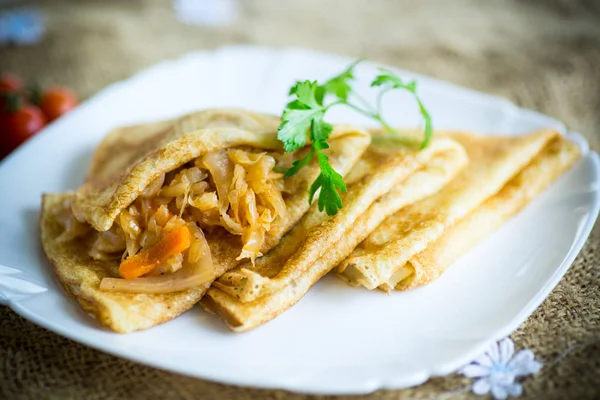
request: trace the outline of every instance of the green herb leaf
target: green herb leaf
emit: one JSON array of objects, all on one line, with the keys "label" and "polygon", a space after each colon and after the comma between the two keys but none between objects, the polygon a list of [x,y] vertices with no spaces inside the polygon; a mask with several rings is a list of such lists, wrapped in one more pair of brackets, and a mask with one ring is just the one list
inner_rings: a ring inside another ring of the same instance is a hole
[{"label": "green herb leaf", "polygon": [[306,134],[314,115],[314,111],[310,110],[301,110],[287,109],[283,115],[283,121],[278,130],[278,139],[283,142],[284,148],[287,153],[303,147],[306,145]]},{"label": "green herb leaf", "polygon": [[325,141],[319,141],[314,148],[317,149],[317,158],[321,171],[320,175],[311,186],[309,190],[309,201],[311,204],[315,194],[320,188],[318,203],[319,212],[325,210],[328,215],[332,215],[336,214],[338,210],[342,208],[342,201],[340,196],[338,190],[346,192],[347,189],[342,177],[329,163],[327,155],[320,150],[330,148]]},{"label": "green herb leaf", "polygon": [[311,82],[307,80],[303,82],[298,83],[295,93],[299,102],[305,105],[310,108],[318,108],[322,106],[322,102],[319,102],[317,98],[316,92],[319,86],[316,81]]},{"label": "green herb leaf", "polygon": [[327,81],[323,86],[326,93],[334,95],[339,99],[345,102],[348,100],[348,95],[352,92],[352,88],[350,82],[354,80],[354,69],[358,63],[362,62],[362,59],[358,59],[353,63],[343,72]]},{"label": "green herb leaf", "polygon": [[314,120],[322,120],[325,108],[318,101],[316,97],[318,87],[317,82],[306,81],[302,82],[298,82],[291,91],[298,98],[289,103],[283,113],[282,122],[278,130],[278,139],[283,142],[285,151],[291,152],[306,145],[308,130]]},{"label": "green herb leaf", "polygon": [[285,172],[285,177],[290,177],[294,175],[299,172],[299,170],[309,164],[309,163],[312,159],[314,154],[314,148],[311,148],[305,157],[302,158],[297,160],[292,163],[292,167],[291,167],[283,172]]},{"label": "green herb leaf", "polygon": [[[425,148],[431,140],[433,131],[430,115],[417,95],[415,81],[405,82],[391,71],[382,69],[371,83],[371,87],[380,87],[375,108],[351,90],[351,83],[354,79],[354,69],[361,60],[357,60],[341,73],[320,85],[315,81],[298,81],[290,88],[289,95],[295,97],[284,109],[281,123],[278,130],[278,137],[283,143],[286,152],[291,152],[305,146],[309,137],[312,142],[312,148],[304,157],[293,162],[292,167],[285,171],[285,177],[293,176],[302,168],[308,165],[315,156],[321,172],[309,188],[309,203],[319,190],[318,207],[320,211],[324,210],[330,215],[334,214],[343,206],[339,192],[347,190],[342,176],[334,170],[323,150],[329,148],[327,142],[334,127],[323,119],[330,106],[343,104],[381,123],[388,132],[395,132],[383,118],[381,111],[381,100],[383,95],[390,90],[399,89],[407,90],[414,95],[425,123],[425,134],[420,148]],[[325,103],[326,95],[336,96],[336,102]],[[351,95],[360,105],[355,104],[350,99]]]},{"label": "green herb leaf", "polygon": [[429,143],[433,134],[432,124],[430,115],[419,98],[416,93],[417,87],[416,81],[411,81],[407,83],[404,83],[401,78],[387,69],[379,68],[380,74],[376,76],[376,77],[371,84],[371,87],[384,87],[383,91],[380,94],[380,96],[387,91],[394,89],[403,89],[411,92],[414,96],[425,124],[424,133],[424,138],[420,146],[423,150]]},{"label": "green herb leaf", "polygon": [[399,77],[392,72],[386,69],[380,68],[380,74],[376,76],[376,77],[371,84],[371,87],[383,86],[387,86],[391,88],[404,88],[414,93],[415,87],[413,81],[407,85],[404,84],[400,77]]},{"label": "green herb leaf", "polygon": [[326,141],[329,137],[333,129],[333,125],[328,123],[323,120],[323,115],[317,115],[313,120],[311,126],[311,130],[310,137],[311,135],[311,140],[316,141]]}]

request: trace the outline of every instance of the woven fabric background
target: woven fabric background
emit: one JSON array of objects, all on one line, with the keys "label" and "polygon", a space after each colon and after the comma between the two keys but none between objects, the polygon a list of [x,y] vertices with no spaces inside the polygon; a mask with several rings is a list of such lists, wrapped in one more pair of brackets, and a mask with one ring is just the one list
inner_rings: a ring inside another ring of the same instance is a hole
[{"label": "woven fabric background", "polygon": [[[47,34],[42,44],[25,47],[0,47],[0,71],[11,71],[45,85],[60,84],[71,87],[84,99],[106,86],[156,62],[198,49],[210,49],[233,43],[305,47],[371,59],[448,80],[458,84],[505,97],[522,106],[550,114],[586,136],[594,150],[600,150],[600,1],[550,0],[401,0],[305,0],[301,1],[259,0],[241,1],[241,16],[234,26],[215,28],[205,28],[183,25],[176,20],[169,1],[55,1],[37,2],[46,14]],[[6,307],[0,307],[0,399],[306,399],[314,397],[283,392],[232,387],[185,377],[129,362],[79,345],[27,322]],[[524,381],[524,399],[600,399],[600,227],[598,223],[588,241],[565,277],[533,315],[512,335],[517,348],[529,347],[544,364],[542,371]],[[470,381],[455,374],[433,379],[421,386],[403,391],[381,391],[359,399],[470,399]],[[17,1],[0,7],[7,8],[24,3]]]}]

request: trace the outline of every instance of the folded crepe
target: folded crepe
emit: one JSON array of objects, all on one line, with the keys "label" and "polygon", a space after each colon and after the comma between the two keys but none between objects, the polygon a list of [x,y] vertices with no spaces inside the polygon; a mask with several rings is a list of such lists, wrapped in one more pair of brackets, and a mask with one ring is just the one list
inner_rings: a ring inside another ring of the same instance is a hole
[{"label": "folded crepe", "polygon": [[463,148],[455,141],[445,138],[434,140],[428,148],[422,150],[391,142],[384,135],[375,135],[370,147],[347,177],[348,192],[341,195],[344,206],[335,216],[328,217],[313,206],[291,231],[281,241],[272,251],[252,264],[247,262],[224,274],[215,282],[201,301],[204,308],[221,316],[233,331],[247,331],[275,317],[293,305],[324,275],[350,254],[355,247],[388,216],[400,209],[438,191],[458,173],[468,162]]},{"label": "folded crepe", "polygon": [[461,143],[467,151],[470,161],[469,166],[448,185],[437,194],[403,209],[386,219],[336,269],[340,277],[353,285],[362,285],[369,289],[379,288],[388,292],[393,289],[403,290],[427,284],[438,277],[455,259],[520,209],[550,183],[578,157],[577,147],[552,130],[545,130],[518,137],[490,137],[453,133],[447,136]]},{"label": "folded crepe", "polygon": [[[171,319],[190,308],[201,298],[214,278],[246,260],[252,262],[277,244],[308,210],[308,187],[319,174],[319,167],[313,162],[293,177],[285,179],[274,167],[288,168],[293,160],[304,155],[308,147],[286,155],[277,137],[279,118],[237,110],[207,110],[168,121],[118,129],[104,139],[94,154],[89,174],[84,185],[72,193],[44,195],[41,216],[41,238],[44,250],[65,290],[76,299],[84,310],[114,331],[125,332],[147,328]],[[345,125],[335,125],[327,152],[333,167],[346,176],[369,145],[371,136],[366,131]]]},{"label": "folded crepe", "polygon": [[407,276],[395,288],[405,290],[426,284],[440,276],[445,270],[461,256],[497,229],[504,223],[523,208],[575,162],[579,157],[580,151],[578,146],[564,138],[556,138],[528,165],[505,185],[498,193],[490,198],[468,215],[446,231],[439,239],[427,246],[425,250],[411,258],[402,268],[401,275]]}]

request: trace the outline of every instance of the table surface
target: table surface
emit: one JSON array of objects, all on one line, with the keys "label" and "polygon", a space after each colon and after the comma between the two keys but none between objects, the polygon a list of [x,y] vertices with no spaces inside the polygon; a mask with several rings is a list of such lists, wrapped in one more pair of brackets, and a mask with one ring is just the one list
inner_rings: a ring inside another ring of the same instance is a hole
[{"label": "table surface", "polygon": [[[104,87],[154,63],[198,49],[209,49],[228,44],[253,44],[273,46],[299,46],[370,59],[436,77],[507,98],[524,107],[535,109],[565,122],[569,128],[581,132],[597,152],[600,145],[600,2],[589,0],[469,1],[426,0],[414,1],[306,0],[302,1],[244,0],[238,21],[227,27],[202,27],[183,25],[175,18],[169,1],[51,1],[36,2],[45,14],[48,32],[40,44],[23,47],[0,47],[0,72],[11,71],[45,85],[68,85],[85,99]],[[270,390],[238,388],[186,377],[129,362],[79,345],[27,322],[6,307],[0,307],[0,398],[123,399],[176,398],[193,399],[301,399],[313,397]],[[517,348],[530,348],[545,365],[539,373],[524,380],[524,398],[598,398],[600,393],[600,223],[596,225],[589,240],[564,278],[539,308],[512,336]],[[391,399],[470,398],[470,380],[456,374],[432,379],[420,387],[399,391],[380,391],[359,399]]]}]

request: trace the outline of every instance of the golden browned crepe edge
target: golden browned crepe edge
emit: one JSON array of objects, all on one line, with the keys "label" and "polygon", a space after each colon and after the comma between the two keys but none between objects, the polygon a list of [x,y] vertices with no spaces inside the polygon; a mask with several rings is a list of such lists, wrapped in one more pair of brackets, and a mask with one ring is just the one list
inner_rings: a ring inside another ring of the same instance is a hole
[{"label": "golden browned crepe edge", "polygon": [[438,278],[459,258],[491,234],[502,225],[525,207],[577,161],[580,156],[580,148],[574,143],[563,137],[559,136],[546,146],[538,156],[518,174],[512,179],[496,194],[467,216],[448,229],[439,239],[432,243],[423,251],[411,258],[405,267],[409,275],[396,286],[395,290],[406,290],[425,285]]},{"label": "golden browned crepe edge", "polygon": [[[462,132],[447,132],[443,134],[460,142],[466,149],[472,163],[479,166],[470,165],[453,181],[438,193],[404,209],[386,219],[363,244],[368,243],[373,237],[387,231],[394,232],[399,229],[402,233],[395,233],[396,237],[388,238],[384,244],[369,248],[358,247],[336,270],[341,278],[354,286],[362,285],[370,289],[378,288],[388,292],[394,288],[395,284],[391,284],[398,276],[406,262],[442,235],[445,229],[467,214],[497,192],[541,151],[546,145],[560,134],[552,129],[543,129],[523,136],[488,136]],[[494,163],[487,163],[487,159],[492,159]],[[495,177],[491,181],[490,174]]]},{"label": "golden browned crepe edge", "polygon": [[[49,212],[61,200],[72,198],[72,194],[48,194],[43,196],[41,223],[41,232],[43,248],[59,280],[69,295],[77,300],[83,309],[104,325],[117,332],[124,333],[147,328],[174,318],[194,305],[208,288],[209,282],[200,288],[173,293],[152,295],[148,294],[130,294],[98,290],[101,279],[109,275],[107,271],[115,270],[115,263],[95,261],[88,256],[86,250],[75,242],[67,243],[59,243],[54,240],[62,230]],[[370,135],[366,131],[347,125],[336,125],[328,152],[332,166],[344,175],[348,173],[370,143]],[[242,249],[239,237],[228,234],[215,237],[211,234],[207,236],[211,250],[216,277],[240,263],[236,259]],[[307,187],[298,187],[295,193],[287,199],[288,213],[281,225],[273,234],[268,236],[265,246],[267,250],[277,244],[279,240],[297,221],[308,208],[307,196]],[[122,135],[129,128],[123,128],[109,136],[114,138],[117,133]],[[101,171],[96,158],[91,167]],[[148,129],[154,126],[143,125],[137,128]]]},{"label": "golden browned crepe edge", "polygon": [[53,211],[64,200],[69,198],[72,194],[44,194],[42,201],[42,211],[40,217],[40,226],[42,246],[49,262],[52,266],[59,281],[69,296],[77,301],[84,311],[115,332],[125,333],[148,328],[172,319],[191,308],[205,292],[208,284],[204,287],[167,294],[134,294],[105,292],[98,289],[101,279],[108,275],[102,261],[91,261],[84,247],[75,242],[58,243],[55,239],[62,231],[62,226],[53,218]]},{"label": "golden browned crepe edge", "polygon": [[[213,285],[201,301],[201,305],[209,312],[219,315],[232,331],[241,332],[250,330],[276,317],[299,301],[318,280],[328,272],[353,250],[378,224],[385,217],[399,208],[412,203],[438,190],[455,176],[467,163],[466,155],[462,147],[456,146],[451,152],[444,170],[440,174],[439,165],[425,164],[422,169],[411,175],[391,192],[384,196],[372,205],[335,245],[330,248],[293,282],[282,289],[259,298],[251,302],[243,303]],[[424,191],[422,178],[427,178],[427,173],[431,174],[431,187]],[[282,261],[275,259],[274,264]]]},{"label": "golden browned crepe edge", "polygon": [[[83,186],[74,192],[73,211],[78,220],[88,222],[98,231],[108,230],[121,210],[133,202],[146,186],[162,174],[172,170],[211,151],[237,146],[249,146],[269,150],[282,150],[282,143],[276,138],[279,118],[240,110],[216,109],[202,111],[184,116],[174,121],[172,127],[166,128],[169,122],[160,122],[119,129],[108,134],[98,147],[93,157],[91,172]],[[368,132],[359,128],[344,124],[335,125],[329,140],[334,140],[343,136],[356,135],[370,141],[370,136]],[[104,160],[109,163],[104,169],[96,167]],[[117,152],[121,158],[110,160]],[[128,135],[120,134],[124,130],[130,130]],[[216,115],[215,121],[211,120],[212,113]],[[136,141],[136,134],[141,140]],[[121,161],[116,165],[109,164]]]},{"label": "golden browned crepe edge", "polygon": [[[282,289],[296,279],[332,246],[349,230],[351,225],[358,222],[361,216],[372,204],[383,196],[394,190],[396,186],[413,175],[434,158],[441,157],[447,153],[460,153],[461,160],[466,160],[466,156],[462,147],[456,142],[447,138],[435,140],[426,150],[410,150],[401,145],[395,152],[388,149],[376,151],[372,146],[373,152],[381,162],[377,167],[348,187],[348,192],[342,194],[344,207],[334,216],[327,217],[315,208],[310,209],[297,228],[306,234],[297,249],[281,258],[281,269],[274,277],[264,276],[259,269],[261,262],[269,260],[275,254],[270,254],[253,266],[247,263],[225,274],[214,283],[216,287],[246,303]],[[321,221],[311,228],[305,227],[320,217]],[[281,250],[281,246],[272,251],[276,253]]]}]

